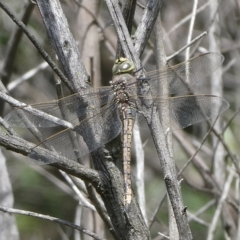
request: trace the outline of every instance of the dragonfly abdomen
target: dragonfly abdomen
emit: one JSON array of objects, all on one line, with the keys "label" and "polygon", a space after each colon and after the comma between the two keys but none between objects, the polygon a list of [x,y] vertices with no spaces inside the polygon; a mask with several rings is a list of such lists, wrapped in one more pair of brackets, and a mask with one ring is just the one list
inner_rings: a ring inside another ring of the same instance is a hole
[{"label": "dragonfly abdomen", "polygon": [[123,167],[124,187],[124,206],[126,209],[131,202],[132,198],[132,194],[131,173],[131,149],[132,135],[135,116],[135,110],[130,107],[128,107],[121,110],[122,126],[122,138],[123,158]]},{"label": "dragonfly abdomen", "polygon": [[135,112],[134,108],[135,106],[134,102],[130,97],[136,95],[135,88],[126,88],[127,84],[129,84],[135,80],[130,74],[124,74],[115,76],[112,82],[112,88],[116,97],[116,102],[117,102],[121,120],[122,122],[122,137],[123,159],[123,166],[124,188],[124,197],[123,201],[126,212],[132,199],[132,195],[131,172],[131,149],[132,133],[135,116]]}]

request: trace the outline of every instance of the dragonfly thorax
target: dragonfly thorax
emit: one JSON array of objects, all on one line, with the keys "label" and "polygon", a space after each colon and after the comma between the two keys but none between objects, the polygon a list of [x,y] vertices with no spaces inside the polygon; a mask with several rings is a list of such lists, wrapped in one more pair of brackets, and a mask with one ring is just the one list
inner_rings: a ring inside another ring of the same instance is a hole
[{"label": "dragonfly thorax", "polygon": [[126,105],[130,105],[133,104],[129,102],[131,98],[131,96],[136,94],[137,93],[133,92],[133,88],[126,86],[130,84],[129,83],[133,82],[135,78],[132,75],[128,74],[123,74],[119,75],[116,75],[111,83],[112,89],[114,92],[116,100],[122,106],[126,104]]}]

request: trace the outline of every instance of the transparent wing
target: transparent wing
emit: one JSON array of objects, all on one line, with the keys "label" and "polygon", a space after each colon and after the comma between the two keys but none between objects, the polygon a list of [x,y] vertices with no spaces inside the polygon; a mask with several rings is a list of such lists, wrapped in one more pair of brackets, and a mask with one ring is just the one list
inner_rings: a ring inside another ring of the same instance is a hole
[{"label": "transparent wing", "polygon": [[174,66],[170,67],[163,68],[157,71],[148,72],[146,78],[149,82],[152,88],[154,95],[161,95],[158,90],[163,88],[163,82],[167,82],[168,90],[168,94],[175,94],[183,91],[187,91],[191,90],[191,86],[192,86],[208,76],[216,70],[222,65],[224,58],[221,54],[217,53],[208,53],[192,58],[187,61]]},{"label": "transparent wing", "polygon": [[[75,126],[74,129],[66,129],[48,138],[42,142],[38,146],[49,149],[56,152],[61,156],[65,157],[72,160],[76,161],[77,157],[81,157],[95,150],[113,139],[120,134],[122,127],[121,122],[118,115],[117,107],[114,103],[110,106],[102,107],[101,111],[92,117],[85,119]],[[71,138],[71,133],[77,143],[77,149],[74,149],[74,145]],[[31,157],[31,154],[28,156]]]},{"label": "transparent wing", "polygon": [[[224,99],[220,97],[211,95],[190,95],[186,96],[167,98],[163,99],[157,98],[154,101],[154,106],[158,107],[159,114],[163,111],[169,111],[169,117],[171,122],[171,126],[172,130],[176,130],[181,128],[185,128],[196,123],[210,119],[215,118],[228,109],[229,103]],[[159,115],[162,116],[162,114]]]},{"label": "transparent wing", "polygon": [[[74,94],[70,96],[58,100],[36,104],[30,105],[33,108],[44,112],[58,118],[63,119],[63,115],[64,113],[67,117],[66,121],[68,121],[72,123],[76,120],[80,121],[94,114],[101,106],[105,105],[112,96],[109,89],[103,91],[91,93],[84,95]],[[5,117],[5,120],[13,127],[31,127],[31,124],[33,124],[37,127],[51,127],[58,126],[57,122],[53,122],[40,116],[35,115],[31,112],[27,111],[27,107],[20,108],[16,108]],[[61,107],[63,110],[62,112]]]},{"label": "transparent wing", "polygon": [[[185,62],[172,67],[164,68],[160,70],[147,73],[147,79],[152,86],[154,96],[159,94],[158,89],[161,89],[162,82],[167,79],[168,85],[168,90],[169,94],[172,94],[187,90],[192,86],[216,70],[223,62],[223,56],[218,53],[207,53],[191,59]],[[111,90],[108,88],[103,88],[101,91],[88,94],[79,97],[79,95],[75,94],[60,100],[32,105],[31,106],[37,109],[62,119],[62,112],[59,107],[61,105],[64,109],[65,115],[67,115],[67,121],[73,122],[76,118],[82,120],[95,112],[97,108],[103,106],[112,96]],[[6,116],[5,120],[7,120],[12,127],[31,127],[31,123],[34,123],[36,127],[52,127],[57,125],[56,123],[32,114],[28,112],[23,108],[19,108],[14,110]],[[30,121],[23,121],[23,114],[24,116]],[[128,87],[134,88],[137,87],[133,84]],[[88,106],[87,102],[93,103]]]}]

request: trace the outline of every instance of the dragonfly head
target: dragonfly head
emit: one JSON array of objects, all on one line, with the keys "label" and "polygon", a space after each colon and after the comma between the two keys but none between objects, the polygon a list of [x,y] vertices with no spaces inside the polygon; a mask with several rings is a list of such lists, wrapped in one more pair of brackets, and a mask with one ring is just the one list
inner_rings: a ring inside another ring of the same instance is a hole
[{"label": "dragonfly head", "polygon": [[121,58],[123,57],[116,59],[113,67],[112,70],[113,75],[115,75],[125,73],[131,73],[135,68],[134,64],[129,59],[125,58]]}]

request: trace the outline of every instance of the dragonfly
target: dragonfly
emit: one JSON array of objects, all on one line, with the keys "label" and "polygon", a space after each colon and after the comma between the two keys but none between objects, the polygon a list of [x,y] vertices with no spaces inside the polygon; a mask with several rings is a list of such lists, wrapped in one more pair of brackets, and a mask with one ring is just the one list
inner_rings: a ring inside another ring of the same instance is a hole
[{"label": "dragonfly", "polygon": [[[148,107],[150,109],[156,108],[160,111],[168,106],[170,125],[172,131],[185,128],[196,123],[217,117],[229,107],[229,103],[224,99],[220,97],[211,95],[189,95],[170,97],[172,96],[193,89],[196,84],[214,72],[222,64],[224,57],[218,53],[206,53],[174,66],[168,66],[158,70],[146,73],[143,77],[136,77],[136,70],[134,64],[129,60],[125,58],[120,58],[116,60],[113,68],[113,77],[109,87],[103,87],[98,90],[84,95],[74,94],[58,100],[30,105],[32,109],[36,109],[44,114],[36,114],[28,111],[28,106],[15,109],[6,116],[5,120],[13,127],[31,128],[33,125],[39,128],[46,128],[63,126],[64,129],[42,141],[36,146],[50,149],[62,156],[75,161],[100,147],[114,139],[121,133],[122,140],[123,162],[124,196],[123,203],[125,207],[130,205],[132,198],[131,171],[130,165],[131,159],[131,145],[134,122],[142,113],[141,109],[143,96],[138,91],[140,82],[147,84],[152,94],[147,97]],[[168,94],[159,94],[159,90],[162,86],[163,81],[167,83]],[[56,118],[66,120],[72,125],[62,125],[60,121],[55,121]],[[73,147],[72,137],[77,142],[77,146]],[[54,119],[49,120],[46,115],[54,116]],[[33,157],[30,152],[29,157]]]}]

